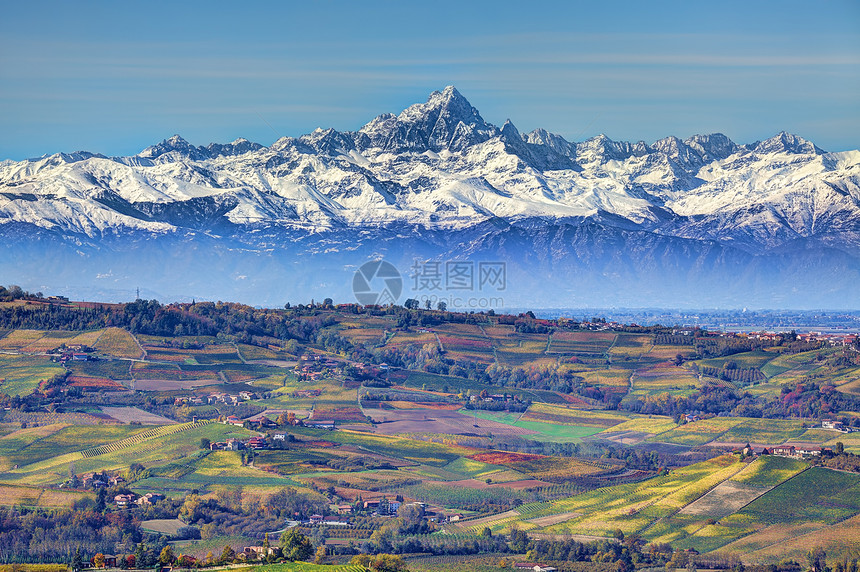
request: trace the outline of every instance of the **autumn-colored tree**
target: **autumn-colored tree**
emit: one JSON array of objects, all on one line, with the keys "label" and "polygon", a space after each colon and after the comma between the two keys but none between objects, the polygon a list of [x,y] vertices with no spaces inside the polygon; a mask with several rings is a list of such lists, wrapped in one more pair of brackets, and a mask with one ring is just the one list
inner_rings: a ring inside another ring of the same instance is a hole
[{"label": "autumn-colored tree", "polygon": [[327,556],[326,549],[324,545],[320,545],[317,549],[315,554],[314,563],[317,564],[324,564]]},{"label": "autumn-colored tree", "polygon": [[826,552],[819,546],[808,551],[807,558],[810,569],[814,572],[823,572],[826,567]]},{"label": "autumn-colored tree", "polygon": [[225,546],[219,559],[219,564],[227,564],[231,563],[236,559],[236,552],[229,545]]},{"label": "autumn-colored tree", "polygon": [[93,563],[94,567],[99,568],[104,568],[105,566],[105,555],[101,553],[97,553],[93,558]]},{"label": "autumn-colored tree", "polygon": [[366,554],[361,554],[353,557],[350,562],[351,565],[355,565],[362,566],[375,572],[409,572],[405,562],[400,556],[384,553],[373,556]]},{"label": "autumn-colored tree", "polygon": [[217,535],[217,525],[211,522],[204,524],[201,528],[201,539],[207,540],[213,538]]},{"label": "autumn-colored tree", "polygon": [[162,550],[159,557],[159,563],[165,565],[169,565],[173,563],[176,559],[175,554],[171,545],[166,545]]}]

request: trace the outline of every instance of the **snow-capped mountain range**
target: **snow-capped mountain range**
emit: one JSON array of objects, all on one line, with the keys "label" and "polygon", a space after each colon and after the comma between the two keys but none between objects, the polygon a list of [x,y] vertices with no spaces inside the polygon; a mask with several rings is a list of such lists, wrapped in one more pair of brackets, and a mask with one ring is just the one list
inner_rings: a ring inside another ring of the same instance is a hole
[{"label": "snow-capped mountain range", "polygon": [[[782,132],[764,141],[740,145],[721,134],[669,137],[650,143],[615,142],[602,135],[577,143],[541,129],[522,135],[509,120],[500,128],[490,123],[452,86],[397,114],[382,114],[354,133],[320,129],[298,138],[284,137],[268,147],[245,140],[196,147],[176,135],[129,157],[110,157],[86,152],[62,153],[31,160],[0,162],[0,230],[9,248],[0,271],[52,289],[132,289],[143,277],[152,292],[224,299],[234,292],[251,303],[277,303],[285,295],[324,298],[326,287],[346,301],[351,271],[367,258],[394,258],[406,274],[410,259],[498,259],[509,264],[513,289],[518,275],[524,292],[508,294],[520,305],[695,305],[765,305],[766,300],[800,306],[860,307],[860,297],[848,284],[860,276],[860,152],[827,153],[799,136]],[[207,258],[212,264],[182,278],[194,265],[187,253]],[[269,279],[288,280],[296,287],[265,287]],[[312,260],[317,271],[305,274],[294,266]],[[77,285],[53,278],[74,275]]]}]

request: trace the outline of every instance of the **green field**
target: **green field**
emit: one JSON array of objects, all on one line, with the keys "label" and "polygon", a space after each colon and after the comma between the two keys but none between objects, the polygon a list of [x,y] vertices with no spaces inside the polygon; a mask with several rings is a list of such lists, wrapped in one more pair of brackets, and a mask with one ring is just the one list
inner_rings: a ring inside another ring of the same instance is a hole
[{"label": "green field", "polygon": [[661,433],[650,439],[650,441],[672,443],[693,446],[703,445],[718,438],[737,425],[743,423],[743,418],[715,417],[690,423],[686,423],[668,431]]},{"label": "green field", "polygon": [[797,439],[806,431],[801,420],[755,419],[746,419],[740,424],[735,426],[721,436],[719,440],[730,442],[750,442],[770,444],[781,444],[792,439]]},{"label": "green field", "polygon": [[840,472],[824,468],[813,467],[790,479],[759,498],[736,514],[736,518],[741,520],[749,518],[757,522],[769,524],[801,522],[821,522],[830,525],[860,512],[860,475]]},{"label": "green field", "polygon": [[[58,442],[65,445],[58,453],[46,454],[43,458],[23,464],[0,475],[0,479],[37,485],[58,484],[69,477],[69,466],[72,462],[78,473],[106,470],[125,470],[133,463],[142,463],[148,466],[163,466],[200,452],[200,439],[205,437],[213,441],[219,441],[231,436],[248,436],[248,432],[233,426],[211,423],[174,433],[161,433],[144,440],[140,436],[159,428],[122,426],[99,426],[98,430],[116,430],[115,438],[126,435],[125,439],[107,438],[102,441],[88,436],[88,431],[94,427],[70,427],[72,432],[64,436],[59,432]],[[80,453],[96,445],[108,452],[87,457]],[[76,434],[81,434],[75,443],[68,442]],[[118,448],[115,444],[129,441],[129,445]],[[165,430],[176,431],[179,426],[167,426]]]},{"label": "green field", "polygon": [[[769,533],[773,543],[793,539],[797,523],[808,523],[809,530],[835,531],[846,518],[860,518],[860,476],[819,468],[807,469],[808,465],[800,461],[775,457],[762,457],[749,464],[739,463],[736,457],[724,456],[705,462],[674,470],[670,474],[643,482],[604,488],[549,503],[526,503],[513,512],[480,519],[473,526],[468,520],[460,526],[475,532],[488,525],[493,531],[504,531],[513,526],[536,533],[609,535],[618,527],[627,535],[636,533],[653,542],[670,542],[678,548],[694,548],[701,552],[717,550],[765,526],[784,526]],[[761,490],[764,494],[717,523],[707,520],[710,512],[686,512],[685,507],[694,507],[697,500],[724,483],[735,483]]]},{"label": "green field", "polygon": [[[608,537],[614,529],[620,528],[626,535],[642,531],[657,519],[671,515],[685,505],[697,499],[711,487],[734,475],[745,467],[731,457],[720,457],[709,461],[674,470],[670,474],[643,482],[619,485],[599,489],[571,497],[547,503],[530,503],[517,508],[521,516],[485,523],[495,531],[507,530],[510,526],[524,522],[531,524],[531,529],[556,534],[588,534]],[[561,514],[561,522],[549,518]]]},{"label": "green field", "polygon": [[[812,462],[769,456],[754,458],[726,453],[740,444],[815,443],[832,447],[839,440],[849,452],[860,452],[860,435],[821,430],[819,417],[857,415],[849,394],[860,389],[860,369],[852,349],[828,348],[795,354],[781,353],[814,346],[801,343],[730,355],[757,342],[702,332],[683,338],[673,328],[577,329],[569,323],[538,320],[529,326],[526,316],[408,314],[402,309],[378,308],[362,313],[308,307],[278,310],[267,316],[279,328],[242,331],[244,318],[258,320],[266,310],[244,308],[219,336],[134,336],[119,327],[76,332],[32,330],[0,331],[0,392],[25,397],[55,373],[71,370],[72,380],[28,399],[7,399],[0,420],[0,506],[65,507],[96,492],[58,488],[73,474],[103,471],[127,476],[133,492],[161,492],[177,502],[195,489],[207,501],[242,486],[239,500],[252,507],[287,486],[329,505],[399,495],[467,515],[465,521],[444,524],[445,532],[428,536],[427,542],[454,537],[465,542],[488,527],[496,534],[519,528],[533,534],[611,538],[615,531],[712,555],[742,556],[750,563],[773,563],[781,544],[802,557],[801,543],[821,538],[830,551],[855,541],[860,526],[860,475],[809,466]],[[338,429],[330,431],[298,425],[253,431],[212,421],[235,413],[242,419],[266,411],[271,419],[290,411],[302,421],[336,419]],[[760,408],[764,415],[784,415],[790,402],[783,392],[794,389],[804,418],[779,419],[736,417],[717,392],[702,391],[703,384],[715,384]],[[289,433],[280,450],[211,451],[205,443],[266,433]],[[700,380],[694,366],[722,369],[732,361],[737,368],[757,368],[769,378],[740,389],[711,377]],[[158,426],[122,425],[101,414],[105,405],[136,407],[181,421]],[[83,343],[95,347],[98,360],[55,365],[39,354],[62,344]],[[524,413],[463,408],[482,391],[532,402]],[[239,404],[194,405],[191,398],[253,389],[261,398]],[[184,551],[219,550],[229,541],[238,549],[260,539],[233,537],[175,544]],[[251,567],[250,572],[355,571],[349,567],[322,568],[302,563]],[[632,411],[686,412],[702,409],[720,415],[680,425],[667,415],[641,415]],[[311,365],[322,373],[315,379],[296,366],[308,353],[337,360]],[[181,526],[174,513],[158,514],[170,523],[149,523],[164,533]],[[492,432],[477,418],[508,426]],[[394,366],[421,367],[454,375],[409,370]],[[681,364],[683,358],[730,354]],[[383,361],[393,365],[388,373],[371,366]],[[419,424],[437,410],[438,424]],[[351,347],[346,341],[367,343],[367,348]],[[202,422],[183,424],[195,414]]]},{"label": "green field", "polygon": [[472,454],[475,450],[463,447],[452,446],[400,437],[393,437],[346,430],[334,431],[329,431],[317,429],[292,429],[297,433],[305,436],[343,444],[355,445],[369,452],[383,455],[416,463],[437,467],[443,467],[460,456]]},{"label": "green field", "polygon": [[519,418],[519,414],[514,413],[461,409],[461,413],[479,418],[536,431],[540,434],[538,440],[554,442],[577,442],[583,437],[589,436],[602,431],[602,427],[566,425],[523,420]]},{"label": "green field", "polygon": [[123,360],[101,360],[97,361],[73,362],[69,364],[69,369],[76,375],[80,375],[98,377],[103,377],[115,380],[126,380],[131,379],[130,370],[130,362]]},{"label": "green field", "polygon": [[808,467],[806,463],[800,460],[774,456],[761,456],[746,469],[730,480],[742,483],[749,486],[767,488],[775,486],[794,476]]},{"label": "green field", "polygon": [[734,354],[718,358],[706,359],[695,362],[701,365],[723,369],[728,362],[734,362],[738,368],[746,369],[749,368],[761,368],[780,354],[774,352],[764,351],[753,351]]},{"label": "green field", "polygon": [[100,426],[53,426],[57,431],[48,433],[52,426],[23,430],[0,438],[0,456],[5,457],[10,463],[22,465],[35,463],[61,455],[120,440],[148,430],[146,427],[136,427],[124,425],[102,425]]},{"label": "green field", "polygon": [[28,395],[39,386],[40,382],[47,380],[56,375],[61,374],[66,370],[59,364],[53,363],[45,356],[17,356],[0,354],[0,392],[13,396],[24,396]]}]

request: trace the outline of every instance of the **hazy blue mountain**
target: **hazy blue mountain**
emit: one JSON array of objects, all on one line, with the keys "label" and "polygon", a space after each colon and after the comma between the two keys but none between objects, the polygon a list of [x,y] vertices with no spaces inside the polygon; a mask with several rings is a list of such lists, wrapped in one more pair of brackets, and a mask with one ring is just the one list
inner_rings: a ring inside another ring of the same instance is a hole
[{"label": "hazy blue mountain", "polygon": [[353,271],[363,262],[383,256],[401,269],[409,296],[414,260],[506,262],[508,282],[504,292],[479,291],[479,296],[498,295],[508,307],[618,306],[856,308],[860,305],[860,152],[827,153],[799,136],[786,133],[742,146],[721,134],[620,143],[603,135],[575,143],[541,128],[523,135],[510,120],[500,128],[491,124],[452,86],[397,114],[381,114],[355,133],[320,129],[297,138],[283,138],[268,147],[242,139],[230,143],[195,146],[175,135],[130,157],[111,158],[88,152],[62,153],[24,161],[0,161],[0,232],[5,246],[0,261],[1,281],[57,293],[121,300],[132,298],[135,287],[160,298],[234,299],[268,305],[328,296],[350,302]]}]

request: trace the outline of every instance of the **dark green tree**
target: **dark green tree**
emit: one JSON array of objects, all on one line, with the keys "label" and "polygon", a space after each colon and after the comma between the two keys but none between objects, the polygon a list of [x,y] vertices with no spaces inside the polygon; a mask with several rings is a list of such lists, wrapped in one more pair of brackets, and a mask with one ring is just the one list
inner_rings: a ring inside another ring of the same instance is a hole
[{"label": "dark green tree", "polygon": [[281,535],[279,545],[285,558],[291,561],[306,560],[313,554],[313,546],[310,540],[303,534],[294,528]]}]

